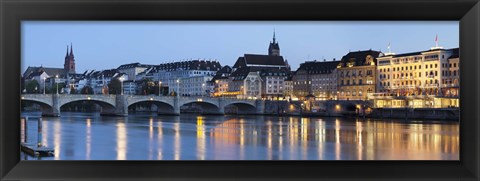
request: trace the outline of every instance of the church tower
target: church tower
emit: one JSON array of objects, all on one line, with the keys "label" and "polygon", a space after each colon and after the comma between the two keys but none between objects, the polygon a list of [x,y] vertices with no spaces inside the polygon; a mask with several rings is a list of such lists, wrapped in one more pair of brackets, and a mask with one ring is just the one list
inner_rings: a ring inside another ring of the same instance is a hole
[{"label": "church tower", "polygon": [[273,42],[270,42],[269,48],[269,52],[268,55],[271,56],[280,56],[280,49],[278,43],[277,41],[276,43],[275,34],[275,30],[273,33]]},{"label": "church tower", "polygon": [[71,74],[75,74],[75,61],[73,51],[73,46],[71,43],[70,50],[70,54],[68,51],[68,44],[67,47],[67,52],[65,58],[64,69],[66,73]]}]

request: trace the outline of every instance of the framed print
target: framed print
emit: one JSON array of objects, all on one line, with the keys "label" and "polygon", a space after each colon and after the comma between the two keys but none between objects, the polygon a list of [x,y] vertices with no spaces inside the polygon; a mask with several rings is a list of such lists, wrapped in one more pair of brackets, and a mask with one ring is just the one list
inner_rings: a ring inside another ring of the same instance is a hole
[{"label": "framed print", "polygon": [[413,179],[436,180],[478,180],[478,62],[479,6],[477,1],[424,1],[386,2],[274,1],[183,1],[179,2],[159,1],[1,1],[2,28],[0,116],[1,124],[1,178],[7,180],[42,179],[175,179],[198,180],[206,179],[343,180],[406,180]]}]

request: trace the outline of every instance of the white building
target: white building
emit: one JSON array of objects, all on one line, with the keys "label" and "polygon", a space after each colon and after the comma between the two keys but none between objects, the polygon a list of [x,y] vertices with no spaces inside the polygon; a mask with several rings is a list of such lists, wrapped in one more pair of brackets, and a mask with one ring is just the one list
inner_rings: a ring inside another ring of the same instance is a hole
[{"label": "white building", "polygon": [[141,64],[137,62],[138,63],[134,63],[121,65],[117,68],[118,72],[128,74],[126,75],[130,78],[127,80],[136,80],[136,76],[140,73],[145,71],[148,68],[153,66],[154,65],[149,65]]},{"label": "white building", "polygon": [[137,83],[136,85],[135,81],[131,80],[126,80],[128,81],[123,81],[123,94],[126,95],[135,95],[137,90]]},{"label": "white building", "polygon": [[[151,70],[146,70],[150,72],[144,74],[142,73],[139,74],[145,77],[151,77],[155,81],[160,83],[162,87],[168,87],[170,93],[180,91],[180,94],[187,95],[191,93],[199,94],[200,95],[202,84],[208,85],[208,81],[210,81],[216,73],[221,67],[220,63],[217,61],[193,60],[180,62],[166,63],[155,66],[155,68]],[[212,90],[207,85],[204,90]]]}]

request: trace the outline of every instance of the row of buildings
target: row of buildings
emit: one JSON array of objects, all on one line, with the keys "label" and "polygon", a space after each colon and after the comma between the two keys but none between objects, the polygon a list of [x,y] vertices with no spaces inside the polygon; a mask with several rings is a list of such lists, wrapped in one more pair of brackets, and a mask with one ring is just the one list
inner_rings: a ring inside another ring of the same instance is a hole
[{"label": "row of buildings", "polygon": [[138,63],[122,65],[115,69],[96,71],[87,71],[82,74],[75,73],[75,63],[72,46],[67,53],[63,69],[38,67],[28,67],[23,76],[25,82],[32,80],[40,81],[40,89],[45,89],[45,86],[53,86],[56,81],[64,83],[66,91],[60,91],[67,94],[72,88],[79,90],[87,86],[92,88],[94,94],[107,94],[111,81],[116,79],[122,82],[122,94],[152,94],[145,91],[145,86],[156,87],[158,95],[201,96],[211,96],[234,97],[244,99],[271,99],[304,100],[308,99],[323,100],[373,100],[375,107],[458,107],[459,81],[459,48],[447,49],[436,46],[427,50],[400,54],[388,53],[372,50],[357,51],[348,53],[338,60],[307,61],[301,64],[297,70],[292,71],[287,61],[280,53],[280,48],[274,34],[266,55],[252,54],[245,54],[239,57],[233,66],[222,66],[217,60],[196,60],[180,61],[155,65],[149,65]]}]

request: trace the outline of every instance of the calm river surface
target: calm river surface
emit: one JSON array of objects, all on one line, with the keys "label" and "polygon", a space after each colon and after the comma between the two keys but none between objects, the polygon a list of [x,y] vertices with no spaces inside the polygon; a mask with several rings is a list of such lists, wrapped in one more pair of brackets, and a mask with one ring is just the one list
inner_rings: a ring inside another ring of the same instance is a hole
[{"label": "calm river surface", "polygon": [[[52,157],[34,158],[21,153],[21,159],[34,160],[192,160],[459,160],[459,122],[443,121],[426,121],[380,120],[326,117],[322,118],[281,117],[261,116],[201,116],[193,115],[171,116],[158,116],[154,114],[136,114],[125,117],[103,117],[96,113],[70,113],[66,112],[59,117],[43,117],[43,144],[54,149],[56,154]],[[28,142],[33,143],[37,141],[37,121],[29,118],[28,125]],[[23,116],[31,115],[31,113],[24,113]]]}]

